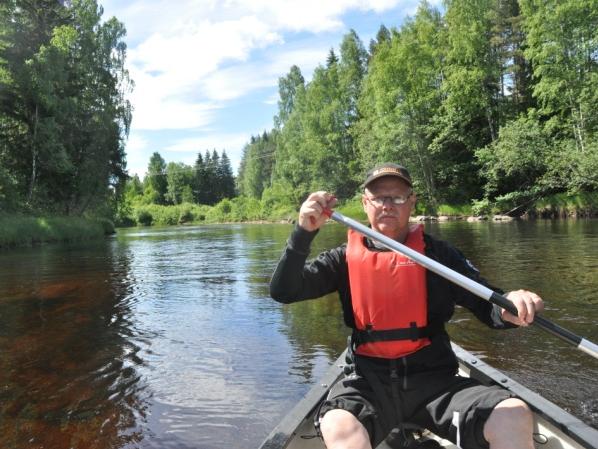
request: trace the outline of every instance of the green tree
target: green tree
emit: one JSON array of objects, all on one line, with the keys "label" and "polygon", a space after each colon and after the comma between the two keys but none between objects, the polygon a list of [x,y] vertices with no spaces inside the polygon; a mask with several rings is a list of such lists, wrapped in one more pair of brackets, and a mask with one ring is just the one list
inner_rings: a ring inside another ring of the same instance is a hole
[{"label": "green tree", "polygon": [[433,154],[430,146],[434,138],[432,121],[440,109],[441,101],[442,62],[443,58],[440,42],[443,26],[442,18],[439,12],[423,2],[414,19],[406,21],[400,32],[394,32],[391,41],[379,45],[371,60],[359,105],[362,116],[354,130],[363,166],[367,168],[380,161],[398,161],[411,168],[418,190],[433,207],[440,199],[437,187],[437,175],[442,160],[445,156],[441,153]]},{"label": "green tree", "polygon": [[550,169],[558,155],[558,150],[554,148],[550,139],[534,116],[522,116],[517,120],[511,121],[500,130],[499,138],[486,147],[476,151],[476,156],[480,162],[484,176],[487,180],[485,187],[485,197],[494,201],[508,199],[503,208],[510,209],[543,194],[548,193],[555,188],[554,181],[550,173]]},{"label": "green tree", "polygon": [[226,198],[230,199],[235,197],[235,180],[230,162],[225,150],[223,150],[218,168],[218,175],[220,179],[221,188],[220,195],[221,195],[220,199]]},{"label": "green tree", "polygon": [[297,95],[305,89],[305,81],[298,66],[293,65],[288,74],[284,77],[279,78],[278,85],[279,98],[278,103],[278,113],[275,117],[274,120],[276,128],[280,129],[288,119],[293,110]]},{"label": "green tree", "polygon": [[598,189],[596,181],[598,114],[595,107],[598,102],[598,10],[595,0],[575,0],[549,1],[521,0],[521,7],[525,22],[527,48],[524,53],[532,63],[534,80],[533,95],[537,100],[542,121],[546,130],[555,140],[563,153],[562,164],[558,168],[569,181],[567,187],[577,189]]},{"label": "green tree", "polygon": [[325,189],[335,192],[341,198],[352,197],[358,184],[358,162],[352,137],[349,130],[358,117],[357,100],[366,68],[367,54],[355,31],[350,31],[341,42],[341,59],[332,49],[328,56],[326,66],[317,66],[312,80],[302,93],[296,96],[294,108],[277,139],[274,181],[283,179],[292,186],[299,199],[313,189]]},{"label": "green tree", "polygon": [[137,175],[132,176],[125,181],[124,191],[118,203],[115,218],[115,224],[119,226],[129,226],[134,225],[134,205],[143,204],[143,184]]},{"label": "green tree", "polygon": [[523,42],[517,0],[451,0],[448,4],[445,17],[446,31],[442,36],[443,60],[441,89],[443,94],[442,107],[433,119],[434,137],[431,147],[433,154],[442,155],[443,167],[439,167],[436,179],[438,189],[444,192],[444,200],[463,202],[480,194],[482,179],[478,175],[478,168],[474,154],[476,150],[485,146],[496,140],[501,126],[526,110],[529,104],[529,65],[522,54]]},{"label": "green tree", "polygon": [[376,38],[371,40],[369,46],[369,51],[371,57],[376,52],[377,46],[386,42],[390,41],[391,37],[391,33],[386,26],[382,24],[379,29],[376,35]]},{"label": "green tree", "polygon": [[240,194],[252,198],[260,199],[265,188],[271,185],[272,172],[276,145],[277,131],[269,133],[265,131],[262,135],[256,137],[252,136],[250,141],[244,148],[238,176],[237,180],[237,184]]},{"label": "green tree", "polygon": [[147,174],[144,180],[146,190],[153,198],[151,202],[158,204],[166,204],[166,197],[168,186],[166,166],[166,162],[165,161],[158,152],[154,152],[151,157],[149,162]]},{"label": "green tree", "polygon": [[215,149],[210,153],[207,149],[203,157],[199,153],[195,166],[195,196],[200,204],[214,205],[224,198],[233,198],[235,195],[235,181],[229,159],[224,150],[221,156]]},{"label": "green tree", "polygon": [[205,193],[207,189],[206,169],[206,165],[203,157],[200,151],[196,159],[194,166],[194,179],[193,190],[195,202],[199,204],[207,204],[207,201],[205,197]]},{"label": "green tree", "polygon": [[192,186],[194,182],[194,172],[192,167],[180,162],[169,162],[166,168],[167,190],[166,189],[165,200],[171,204],[180,204],[183,202],[193,201]]},{"label": "green tree", "polygon": [[45,210],[79,215],[91,209],[103,210],[116,192],[121,192],[126,177],[124,147],[131,118],[130,104],[124,99],[131,86],[124,64],[126,53],[124,26],[114,18],[102,21],[103,9],[93,0],[76,0],[63,7],[59,2],[12,0],[0,10],[1,31],[0,60],[5,61],[1,82],[0,151],[16,178],[18,194],[32,210]]},{"label": "green tree", "polygon": [[66,22],[65,10],[57,2],[47,1],[38,1],[26,2],[13,0],[2,3],[0,7],[0,108],[0,154],[4,167],[14,174],[12,192],[18,196],[20,201],[27,201],[30,205],[38,183],[40,159],[40,152],[44,152],[43,157],[47,160],[49,152],[41,148],[41,136],[48,127],[39,132],[40,122],[47,122],[48,114],[40,103],[42,99],[34,87],[35,72],[31,66],[36,55],[42,46],[50,44],[54,28]]}]

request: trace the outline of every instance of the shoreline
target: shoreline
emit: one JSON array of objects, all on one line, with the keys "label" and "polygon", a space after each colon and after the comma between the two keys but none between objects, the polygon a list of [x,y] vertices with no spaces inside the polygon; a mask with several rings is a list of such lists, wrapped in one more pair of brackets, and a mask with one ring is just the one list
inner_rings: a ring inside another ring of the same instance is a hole
[{"label": "shoreline", "polygon": [[[107,219],[84,219],[77,217],[60,217],[46,218],[42,217],[8,216],[0,217],[0,251],[7,249],[34,247],[49,243],[71,243],[98,240],[114,234],[117,229],[122,229],[184,226],[245,224],[249,225],[272,224],[292,224],[296,223],[296,218],[284,218],[252,220],[234,220],[212,221],[201,220],[174,224],[156,223],[150,225],[122,226],[116,227]],[[519,217],[497,214],[475,216],[471,215],[416,215],[410,217],[410,223],[431,222],[443,223],[455,221],[505,223],[520,220],[575,220],[598,219],[598,211],[583,208],[571,210],[544,208],[545,209],[529,211]],[[353,217],[358,220],[365,220],[365,217]]]}]

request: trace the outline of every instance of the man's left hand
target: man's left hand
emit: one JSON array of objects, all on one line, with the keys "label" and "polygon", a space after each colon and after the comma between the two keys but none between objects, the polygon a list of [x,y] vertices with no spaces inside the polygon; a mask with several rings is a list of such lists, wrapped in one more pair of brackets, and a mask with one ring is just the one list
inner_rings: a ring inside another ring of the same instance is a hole
[{"label": "man's left hand", "polygon": [[527,326],[533,322],[535,314],[542,311],[544,308],[543,300],[535,293],[525,290],[510,291],[506,296],[515,306],[518,311],[518,316],[515,316],[509,312],[503,309],[502,312],[502,319],[519,326]]}]

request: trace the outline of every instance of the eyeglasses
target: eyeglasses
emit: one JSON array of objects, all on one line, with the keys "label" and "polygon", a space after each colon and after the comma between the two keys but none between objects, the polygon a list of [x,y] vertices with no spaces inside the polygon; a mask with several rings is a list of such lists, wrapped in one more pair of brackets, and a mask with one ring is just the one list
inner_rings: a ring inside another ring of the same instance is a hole
[{"label": "eyeglasses", "polygon": [[377,207],[382,207],[386,201],[390,201],[391,204],[398,206],[406,203],[409,198],[413,194],[412,190],[408,195],[404,196],[384,196],[370,197],[366,195],[366,197],[370,202],[373,205]]}]

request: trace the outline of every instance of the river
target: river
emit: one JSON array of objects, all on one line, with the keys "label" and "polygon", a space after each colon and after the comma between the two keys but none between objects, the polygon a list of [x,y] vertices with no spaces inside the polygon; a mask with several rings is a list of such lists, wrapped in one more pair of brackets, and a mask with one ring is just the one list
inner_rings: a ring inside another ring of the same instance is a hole
[{"label": "river", "polygon": [[[101,242],[72,245],[48,245],[0,252],[0,447],[10,449],[166,448],[181,449],[244,449],[256,447],[280,419],[322,374],[343,348],[348,331],[344,328],[336,295],[283,307],[268,297],[268,282],[292,225],[246,224],[120,230],[116,236]],[[598,220],[571,220],[567,221],[518,221],[507,223],[476,223],[454,222],[425,225],[428,232],[459,246],[493,284],[508,289],[526,288],[540,293],[548,304],[544,316],[595,342],[598,338]],[[458,310],[448,330],[455,341],[523,384],[535,390],[594,427],[598,427],[598,361],[534,327],[503,332],[488,330],[466,311]],[[339,224],[325,225],[313,244],[313,253],[342,243],[346,232]]]}]

